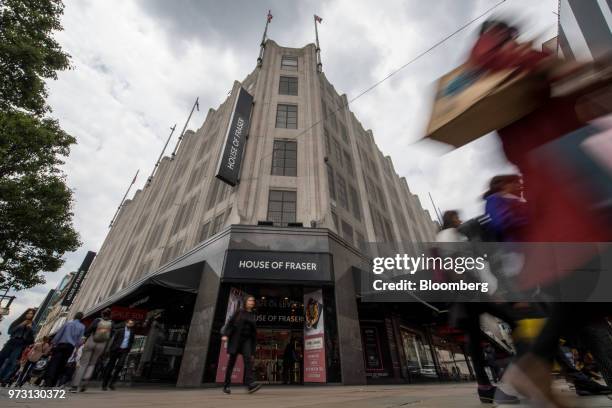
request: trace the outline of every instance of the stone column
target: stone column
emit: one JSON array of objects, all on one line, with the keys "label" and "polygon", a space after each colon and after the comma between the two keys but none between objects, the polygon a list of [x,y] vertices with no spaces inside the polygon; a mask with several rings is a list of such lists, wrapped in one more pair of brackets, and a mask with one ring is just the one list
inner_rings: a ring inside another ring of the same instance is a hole
[{"label": "stone column", "polygon": [[185,347],[177,383],[177,387],[198,387],[201,385],[206,363],[213,323],[216,305],[220,287],[220,278],[206,263],[204,265],[189,331]]},{"label": "stone column", "polygon": [[334,288],[336,309],[338,335],[341,369],[341,380],[344,385],[359,385],[366,384],[366,377],[363,352],[357,306],[356,293],[353,280],[352,265],[347,256],[347,251],[336,245],[337,250],[332,250],[335,284]]}]

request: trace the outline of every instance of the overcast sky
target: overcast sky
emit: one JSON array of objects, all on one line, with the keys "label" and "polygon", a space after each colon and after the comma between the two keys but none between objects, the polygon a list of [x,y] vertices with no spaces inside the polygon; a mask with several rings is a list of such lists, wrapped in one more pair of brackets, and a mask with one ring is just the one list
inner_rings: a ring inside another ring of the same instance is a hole
[{"label": "overcast sky", "polygon": [[[195,112],[190,124],[193,129],[201,127],[208,108],[218,106],[226,97],[234,80],[242,80],[255,66],[267,10],[271,9],[274,16],[267,35],[282,46],[301,47],[314,41],[313,13],[324,19],[319,28],[323,69],[336,90],[351,99],[435,43],[499,2],[495,0],[418,0],[374,2],[362,0],[314,1],[259,1],[67,0],[63,21],[64,30],[55,36],[72,58],[73,70],[60,73],[58,80],[51,83],[49,101],[63,128],[77,138],[79,144],[74,146],[65,166],[68,184],[74,191],[74,222],[83,242],[79,251],[67,255],[65,265],[60,271],[46,275],[47,284],[19,293],[9,315],[0,325],[3,343],[8,324],[27,307],[36,307],[66,273],[77,269],[88,250],[98,251],[108,231],[108,224],[134,174],[140,169],[137,187],[141,187],[152,169],[172,125],[181,129],[196,97],[200,98],[201,112]],[[465,219],[482,212],[481,195],[491,175],[512,170],[499,151],[495,135],[482,138],[471,145],[442,155],[448,149],[417,142],[422,136],[431,104],[431,88],[436,78],[458,65],[465,56],[474,38],[475,24],[352,103],[350,108],[365,127],[373,130],[376,142],[383,152],[391,156],[397,172],[406,177],[413,192],[418,193],[423,204],[430,209],[429,191],[440,209],[461,209]],[[538,43],[556,35],[557,0],[508,0],[493,13],[520,17],[527,36],[537,36]]]}]

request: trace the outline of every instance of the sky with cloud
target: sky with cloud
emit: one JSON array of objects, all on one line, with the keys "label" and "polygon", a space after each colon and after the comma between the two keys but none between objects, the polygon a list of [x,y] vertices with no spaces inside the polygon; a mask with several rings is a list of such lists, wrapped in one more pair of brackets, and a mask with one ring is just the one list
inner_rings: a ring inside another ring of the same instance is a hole
[{"label": "sky with cloud", "polygon": [[[173,125],[181,129],[195,99],[199,96],[201,110],[193,115],[189,128],[201,127],[208,108],[218,106],[226,97],[234,80],[242,80],[255,66],[267,11],[271,10],[274,16],[267,35],[282,46],[301,47],[314,41],[313,13],[324,19],[319,28],[323,70],[336,89],[351,99],[469,21],[500,2],[496,0],[393,0],[374,2],[365,0],[301,1],[270,0],[266,1],[134,0],[66,0],[62,31],[55,36],[72,58],[73,69],[59,74],[58,80],[49,83],[49,102],[62,127],[78,139],[65,166],[68,184],[74,191],[74,222],[84,244],[77,252],[66,255],[66,263],[60,271],[46,274],[47,284],[18,293],[10,314],[0,324],[0,342],[5,341],[7,325],[27,307],[37,306],[66,273],[77,269],[88,250],[98,251],[105,237],[110,220],[136,171],[140,170],[136,188],[144,184]],[[432,209],[429,192],[441,210],[458,208],[467,219],[482,212],[480,197],[491,175],[513,170],[502,155],[495,135],[486,136],[466,147],[450,152],[446,147],[420,142],[431,105],[432,85],[436,78],[458,65],[464,59],[475,36],[477,22],[352,103],[350,108],[365,127],[373,130],[376,142],[383,152],[392,157],[396,171],[407,179],[412,191],[420,195],[424,207]],[[525,31],[525,37],[535,37],[537,44],[556,35],[557,0],[507,0],[494,11],[495,15],[518,17]]]}]

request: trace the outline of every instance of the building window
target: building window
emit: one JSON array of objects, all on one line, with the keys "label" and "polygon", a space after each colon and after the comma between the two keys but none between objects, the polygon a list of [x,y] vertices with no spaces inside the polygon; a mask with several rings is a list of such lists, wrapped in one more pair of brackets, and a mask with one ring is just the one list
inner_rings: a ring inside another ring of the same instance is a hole
[{"label": "building window", "polygon": [[361,220],[361,211],[359,203],[359,198],[357,192],[354,187],[350,186],[350,194],[351,198],[352,212],[354,216],[357,220]]},{"label": "building window", "polygon": [[328,168],[328,177],[329,191],[331,199],[336,200],[336,194],[334,180],[333,170],[329,167]]},{"label": "building window", "polygon": [[344,221],[342,221],[342,234],[343,238],[344,238],[351,243],[353,243],[353,230],[352,226]]},{"label": "building window", "polygon": [[331,213],[332,217],[332,219],[334,226],[337,232],[338,230],[338,218],[336,213],[332,211]]},{"label": "building window", "polygon": [[215,205],[218,192],[219,188],[222,187],[223,182],[216,178],[213,178],[211,182],[211,186],[209,188],[206,205],[205,207],[207,211],[213,208],[214,204]]},{"label": "building window", "polygon": [[210,222],[207,222],[203,224],[199,233],[199,242],[201,242],[205,240],[209,237],[209,234],[208,234],[210,226]]},{"label": "building window", "polygon": [[287,141],[275,140],[273,147],[272,170],[272,175],[289,176],[295,177],[297,174],[297,141]]},{"label": "building window", "polygon": [[276,128],[297,129],[297,105],[291,105],[279,104],[277,108],[276,124]]},{"label": "building window", "polygon": [[341,176],[337,176],[337,188],[338,198],[340,205],[344,208],[348,210],[349,209],[348,198],[347,189],[345,181]]},{"label": "building window", "polygon": [[347,151],[344,151],[344,165],[348,174],[354,174],[352,159],[350,155]]},{"label": "building window", "polygon": [[222,214],[217,215],[214,221],[213,227],[211,235],[213,235],[220,231],[223,225],[224,221],[224,213],[220,213]]},{"label": "building window", "polygon": [[345,143],[349,144],[348,132],[346,126],[345,126],[342,124],[339,125],[340,129],[340,133],[342,138]]},{"label": "building window", "polygon": [[281,59],[281,69],[296,71],[298,70],[298,57],[294,56],[287,55],[283,55]]},{"label": "building window", "polygon": [[364,236],[359,232],[356,232],[357,242],[357,244],[360,250],[364,253],[368,252],[367,251],[367,247]]},{"label": "building window", "polygon": [[296,221],[296,191],[286,191],[270,190],[269,196],[268,215],[267,219],[273,221],[274,225],[281,226],[287,226],[288,224]]},{"label": "building window", "polygon": [[333,142],[334,142],[335,158],[337,162],[340,167],[343,167],[343,160],[342,153],[343,151],[338,142],[334,137]]},{"label": "building window", "polygon": [[296,77],[281,76],[279,84],[279,94],[284,95],[298,95],[298,78]]}]

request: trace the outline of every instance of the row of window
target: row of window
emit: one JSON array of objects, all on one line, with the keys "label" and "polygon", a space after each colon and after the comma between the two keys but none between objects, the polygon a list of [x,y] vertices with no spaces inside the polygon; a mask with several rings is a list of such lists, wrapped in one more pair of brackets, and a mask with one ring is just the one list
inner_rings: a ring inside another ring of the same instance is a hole
[{"label": "row of window", "polygon": [[330,197],[334,200],[337,200],[340,206],[346,210],[352,213],[355,219],[360,220],[362,219],[361,206],[359,202],[359,197],[357,191],[352,184],[346,182],[342,176],[336,172],[335,175],[332,167],[328,167],[328,181]]},{"label": "row of window", "polygon": [[365,239],[362,233],[354,229],[352,225],[341,218],[334,212],[332,210],[332,219],[337,232],[346,240],[353,244],[356,243],[359,248],[363,251],[365,251]]}]

